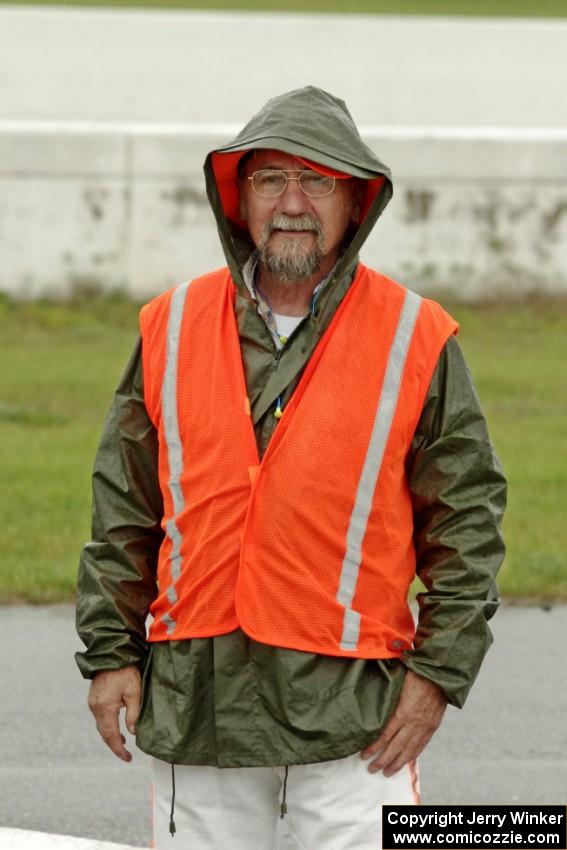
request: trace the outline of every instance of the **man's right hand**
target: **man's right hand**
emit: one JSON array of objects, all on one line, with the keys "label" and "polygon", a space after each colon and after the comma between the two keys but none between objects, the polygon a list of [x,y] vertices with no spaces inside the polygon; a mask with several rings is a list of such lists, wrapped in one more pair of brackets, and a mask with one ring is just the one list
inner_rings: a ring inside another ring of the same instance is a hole
[{"label": "man's right hand", "polygon": [[124,747],[126,740],[120,730],[119,721],[119,713],[124,707],[126,711],[125,720],[126,726],[131,735],[135,734],[135,726],[139,713],[141,694],[141,676],[139,670],[136,666],[130,666],[118,670],[98,672],[91,683],[88,698],[88,705],[95,718],[98,731],[104,741],[117,757],[127,762],[132,761],[132,754]]}]

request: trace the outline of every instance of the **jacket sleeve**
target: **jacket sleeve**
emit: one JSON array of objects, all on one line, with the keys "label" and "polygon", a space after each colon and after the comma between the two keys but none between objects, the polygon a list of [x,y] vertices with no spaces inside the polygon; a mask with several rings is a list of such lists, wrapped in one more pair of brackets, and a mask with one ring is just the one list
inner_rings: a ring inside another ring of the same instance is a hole
[{"label": "jacket sleeve", "polygon": [[98,671],[115,669],[134,664],[143,665],[147,651],[145,622],[150,604],[157,594],[156,577],[157,555],[163,535],[161,524],[163,509],[157,469],[157,434],[147,414],[143,396],[141,354],[141,340],[139,340],[116,392],[105,423],[94,466],[92,540],[84,546],[79,565],[76,617],[77,630],[87,650],[74,656],[84,678],[92,678]]},{"label": "jacket sleeve", "polygon": [[414,535],[417,557],[417,573],[427,591],[418,594],[419,616],[413,650],[404,654],[402,661],[410,669],[438,685],[453,705],[462,707],[492,640],[488,622],[499,605],[495,577],[505,554],[500,525],[506,502],[506,482],[490,441],[485,420],[471,377],[456,339],[451,337],[442,352],[414,437],[408,472],[414,515]]}]

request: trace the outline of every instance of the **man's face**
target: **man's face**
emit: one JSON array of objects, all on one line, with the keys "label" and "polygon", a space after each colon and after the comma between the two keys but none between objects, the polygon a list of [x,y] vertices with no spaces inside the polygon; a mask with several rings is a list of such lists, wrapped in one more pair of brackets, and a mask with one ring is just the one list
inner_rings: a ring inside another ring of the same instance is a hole
[{"label": "man's face", "polygon": [[297,180],[289,180],[284,193],[275,197],[264,197],[255,193],[248,178],[256,171],[267,169],[281,169],[296,176],[307,168],[296,157],[274,150],[258,150],[248,159],[240,185],[241,214],[248,226],[251,237],[260,253],[260,260],[274,276],[284,282],[300,282],[317,274],[323,277],[331,270],[339,255],[346,230],[351,222],[357,220],[358,212],[352,179],[337,179],[333,193],[320,197],[310,197],[301,190]]}]

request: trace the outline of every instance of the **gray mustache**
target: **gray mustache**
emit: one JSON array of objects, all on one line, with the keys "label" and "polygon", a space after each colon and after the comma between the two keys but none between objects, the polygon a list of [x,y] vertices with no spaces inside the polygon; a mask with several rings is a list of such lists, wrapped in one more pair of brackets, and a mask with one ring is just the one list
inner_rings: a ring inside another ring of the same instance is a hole
[{"label": "gray mustache", "polygon": [[278,215],[269,221],[267,227],[269,235],[275,230],[290,231],[298,231],[309,230],[315,232],[318,236],[321,232],[321,228],[319,223],[315,218],[308,214],[298,216],[290,217],[283,215]]}]

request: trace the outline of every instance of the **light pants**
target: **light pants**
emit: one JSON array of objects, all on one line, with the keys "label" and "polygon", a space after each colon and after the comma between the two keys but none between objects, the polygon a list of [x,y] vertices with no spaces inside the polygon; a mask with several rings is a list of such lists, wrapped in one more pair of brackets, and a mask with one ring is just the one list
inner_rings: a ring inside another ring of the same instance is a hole
[{"label": "light pants", "polygon": [[154,838],[156,850],[378,850],[381,846],[381,804],[414,804],[419,801],[415,768],[406,767],[390,778],[385,778],[382,773],[369,774],[367,761],[363,761],[358,753],[343,759],[289,767],[286,788],[287,815],[281,820],[280,812],[286,767],[219,768],[203,766],[175,766],[175,837],[170,836],[169,825],[172,795],[172,773],[170,764],[153,759],[154,805]]}]

